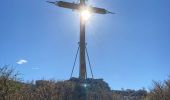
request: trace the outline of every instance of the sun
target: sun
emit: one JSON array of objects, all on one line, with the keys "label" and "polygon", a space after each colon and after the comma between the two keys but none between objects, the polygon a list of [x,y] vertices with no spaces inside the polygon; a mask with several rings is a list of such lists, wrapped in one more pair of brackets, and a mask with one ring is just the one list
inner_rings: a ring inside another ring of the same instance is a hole
[{"label": "sun", "polygon": [[80,13],[82,18],[84,21],[88,20],[91,16],[90,10],[88,9],[82,9]]}]

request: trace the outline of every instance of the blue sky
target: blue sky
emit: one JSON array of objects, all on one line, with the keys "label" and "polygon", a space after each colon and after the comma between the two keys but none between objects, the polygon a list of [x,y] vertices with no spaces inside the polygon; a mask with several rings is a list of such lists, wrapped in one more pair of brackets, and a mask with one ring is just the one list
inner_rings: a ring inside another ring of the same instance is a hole
[{"label": "blue sky", "polygon": [[[109,84],[112,89],[119,89],[124,88],[139,89],[143,87],[147,88],[151,86],[152,80],[163,80],[167,78],[170,73],[170,9],[170,0],[89,0],[89,4],[100,7],[103,7],[117,13],[116,15],[99,15],[93,14],[89,21],[87,23],[87,32],[86,36],[88,44],[88,49],[93,69],[95,78],[103,78]],[[2,0],[0,4],[0,67],[7,64],[16,66],[16,70],[20,71],[22,74],[21,76],[25,81],[34,79],[34,80],[43,78],[50,79],[64,80],[69,78],[71,71],[77,47],[77,43],[79,40],[79,16],[76,12],[51,5],[45,2],[45,0]],[[73,76],[78,76],[78,62]],[[67,1],[73,2],[73,0],[64,0]]]}]

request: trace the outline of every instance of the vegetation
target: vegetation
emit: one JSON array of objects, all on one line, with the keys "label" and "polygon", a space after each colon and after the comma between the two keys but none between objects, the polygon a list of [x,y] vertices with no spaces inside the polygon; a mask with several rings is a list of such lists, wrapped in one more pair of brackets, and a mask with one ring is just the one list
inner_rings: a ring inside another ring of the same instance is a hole
[{"label": "vegetation", "polygon": [[0,100],[88,100],[112,100],[112,92],[109,87],[107,83],[106,83],[101,79],[88,79],[84,80],[77,78],[72,78],[69,80],[64,81],[46,80],[41,80],[33,81],[29,83],[23,83],[19,80],[17,72],[16,74],[14,69],[10,69],[9,67],[5,66],[0,69],[1,70],[0,73]]},{"label": "vegetation", "polygon": [[144,100],[147,94],[147,91],[144,89],[138,90],[134,90],[128,89],[126,90],[113,90],[113,100]]},{"label": "vegetation", "polygon": [[129,89],[125,90],[111,90],[107,83],[105,82],[101,79],[88,79],[84,80],[77,78],[72,78],[69,80],[64,81],[46,80],[40,80],[24,83],[23,83],[19,77],[19,74],[13,69],[7,66],[5,66],[0,68],[0,100],[170,100],[170,79],[164,81],[163,83],[154,81],[153,84],[153,88],[147,93],[148,92],[144,89],[138,90],[133,90]]},{"label": "vegetation", "polygon": [[16,73],[15,74],[15,70],[11,68],[7,67],[9,66],[5,66],[1,68],[0,69],[0,100],[6,100],[7,98],[10,99],[10,96],[14,95],[17,90],[19,90],[20,86],[18,75],[20,74]]},{"label": "vegetation", "polygon": [[159,82],[153,81],[153,87],[154,88],[150,89],[150,93],[148,93],[148,95],[146,99],[147,100],[170,100],[170,76],[169,79],[168,79],[163,82]]}]

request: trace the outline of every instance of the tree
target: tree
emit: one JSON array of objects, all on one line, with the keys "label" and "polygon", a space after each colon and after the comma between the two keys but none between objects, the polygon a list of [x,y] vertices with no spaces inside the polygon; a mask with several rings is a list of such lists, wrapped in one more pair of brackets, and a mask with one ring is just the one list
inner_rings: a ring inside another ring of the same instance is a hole
[{"label": "tree", "polygon": [[4,66],[0,68],[0,100],[5,100],[10,99],[10,95],[11,97],[15,92],[15,91],[19,90],[20,86],[19,81],[20,79],[18,77],[19,73],[17,71],[16,73],[14,69],[9,67],[10,66]]},{"label": "tree", "polygon": [[150,91],[150,92],[147,97],[146,100],[170,100],[170,78],[168,79],[163,82],[161,82],[153,81],[153,87]]}]

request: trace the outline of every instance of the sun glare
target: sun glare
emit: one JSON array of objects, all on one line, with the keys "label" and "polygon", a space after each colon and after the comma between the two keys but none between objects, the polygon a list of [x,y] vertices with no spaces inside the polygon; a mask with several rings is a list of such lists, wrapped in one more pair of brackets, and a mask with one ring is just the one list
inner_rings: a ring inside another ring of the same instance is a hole
[{"label": "sun glare", "polygon": [[84,21],[85,19],[85,21],[89,19],[91,15],[90,11],[88,9],[84,9],[80,12],[81,14],[81,16]]}]

